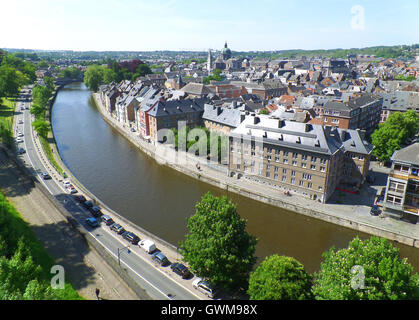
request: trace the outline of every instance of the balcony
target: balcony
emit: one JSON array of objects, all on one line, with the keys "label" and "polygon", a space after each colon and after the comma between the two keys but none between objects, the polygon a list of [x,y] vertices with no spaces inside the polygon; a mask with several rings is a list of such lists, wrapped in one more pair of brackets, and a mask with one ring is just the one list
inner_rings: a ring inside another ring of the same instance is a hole
[{"label": "balcony", "polygon": [[404,205],[403,210],[408,213],[414,214],[419,216],[419,207],[417,207],[409,205]]}]

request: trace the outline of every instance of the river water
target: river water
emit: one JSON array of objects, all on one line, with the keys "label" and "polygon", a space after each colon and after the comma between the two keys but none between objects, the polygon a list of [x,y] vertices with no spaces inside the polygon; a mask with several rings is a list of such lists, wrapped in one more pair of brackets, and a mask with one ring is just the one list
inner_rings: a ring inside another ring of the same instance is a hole
[{"label": "river water", "polygon": [[[124,138],[103,120],[95,105],[90,93],[83,83],[74,83],[67,86],[58,93],[52,112],[52,122],[58,149],[61,157],[68,168],[79,181],[109,207],[134,223],[175,245],[179,243],[187,232],[186,219],[194,213],[195,205],[208,190],[216,196],[226,195],[237,204],[239,215],[248,221],[247,231],[259,239],[256,252],[259,261],[272,254],[291,256],[300,261],[309,273],[318,271],[322,260],[322,253],[331,247],[344,248],[357,234],[362,238],[370,237],[365,234],[275,207],[222,190],[184,175],[172,169],[159,165]],[[414,248],[394,243],[401,249],[401,254],[419,271],[419,250]]]}]

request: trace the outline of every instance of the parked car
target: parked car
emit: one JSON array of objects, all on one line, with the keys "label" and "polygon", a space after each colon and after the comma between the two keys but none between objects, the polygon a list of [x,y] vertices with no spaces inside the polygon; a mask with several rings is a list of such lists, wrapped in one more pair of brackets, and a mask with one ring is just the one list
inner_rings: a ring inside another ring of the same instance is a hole
[{"label": "parked car", "polygon": [[77,202],[82,203],[88,200],[82,195],[75,195],[74,198]]},{"label": "parked car", "polygon": [[69,194],[76,194],[77,192],[77,191],[74,187],[70,188],[72,187],[66,189]]},{"label": "parked car", "polygon": [[93,207],[94,205],[93,201],[89,200],[86,201],[81,204],[86,208],[89,209]]},{"label": "parked car", "polygon": [[157,249],[154,242],[150,240],[146,239],[144,240],[142,240],[139,244],[140,247],[144,249],[147,253],[151,254],[155,252]]},{"label": "parked car", "polygon": [[155,262],[164,267],[165,266],[166,266],[171,263],[169,261],[167,258],[162,252],[158,251],[159,252],[155,252],[152,256],[152,258]]},{"label": "parked car", "polygon": [[42,176],[43,180],[47,180],[51,179],[51,176],[49,174],[45,172],[46,173],[42,173]]},{"label": "parked car", "polygon": [[378,216],[380,214],[380,210],[378,206],[377,205],[373,205],[373,206],[370,211],[370,214],[374,216]]},{"label": "parked car", "polygon": [[99,225],[98,221],[94,218],[88,218],[85,220],[88,225],[93,228],[95,228],[99,226]]},{"label": "parked car", "polygon": [[184,279],[187,279],[191,277],[192,275],[188,268],[182,264],[178,263],[173,263],[171,266],[172,271],[180,276]]},{"label": "parked car", "polygon": [[71,182],[67,180],[63,181],[63,185],[66,189],[67,188],[71,186]]},{"label": "parked car", "polygon": [[209,283],[208,282],[201,279],[202,278],[197,278],[192,282],[192,286],[199,291],[203,293],[208,296],[208,297],[213,298],[215,297],[216,291],[214,287]]},{"label": "parked car", "polygon": [[104,223],[108,226],[109,226],[115,223],[111,217],[107,215],[103,215],[101,218]]},{"label": "parked car", "polygon": [[18,137],[23,137],[24,136],[22,132],[18,132]]},{"label": "parked car", "polygon": [[140,238],[133,233],[127,231],[123,233],[122,236],[124,239],[135,245],[137,245],[140,240]]},{"label": "parked car", "polygon": [[111,230],[116,232],[117,234],[121,234],[125,232],[125,229],[120,225],[115,223],[111,225],[110,228]]},{"label": "parked car", "polygon": [[95,218],[100,217],[103,215],[100,208],[98,206],[94,206],[90,208],[89,209],[89,210]]},{"label": "parked car", "polygon": [[21,124],[23,124],[24,123],[22,119],[19,119],[18,123]]},{"label": "parked car", "polygon": [[23,148],[19,148],[18,152],[19,154],[23,154],[26,153],[25,149]]},{"label": "parked car", "polygon": [[18,143],[22,143],[23,141],[23,139],[19,138],[17,138],[16,141]]}]

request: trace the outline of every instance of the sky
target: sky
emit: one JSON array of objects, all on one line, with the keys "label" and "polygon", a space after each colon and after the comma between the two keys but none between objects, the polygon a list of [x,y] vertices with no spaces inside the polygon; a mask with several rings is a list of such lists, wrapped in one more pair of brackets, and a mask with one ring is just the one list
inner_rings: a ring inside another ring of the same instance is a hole
[{"label": "sky", "polygon": [[221,49],[226,41],[233,51],[261,51],[295,49],[314,49],[359,48],[380,45],[410,45],[419,42],[419,0],[390,1],[386,0],[249,0],[35,0],[0,0],[0,48],[89,51],[141,51],[170,50],[205,51],[209,49]]}]

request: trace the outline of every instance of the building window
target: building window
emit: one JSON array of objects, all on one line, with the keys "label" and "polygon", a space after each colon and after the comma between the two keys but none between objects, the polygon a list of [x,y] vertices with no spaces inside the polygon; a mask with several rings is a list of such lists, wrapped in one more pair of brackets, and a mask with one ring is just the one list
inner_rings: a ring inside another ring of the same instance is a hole
[{"label": "building window", "polygon": [[288,160],[286,159],[284,159],[283,162],[284,164],[288,164]]},{"label": "building window", "polygon": [[326,164],[326,159],[322,159],[320,160],[321,164]]},{"label": "building window", "polygon": [[292,165],[294,166],[297,166],[297,161],[292,161]]},{"label": "building window", "polygon": [[295,184],[295,178],[291,178],[291,184]]},{"label": "building window", "polygon": [[300,179],[299,186],[303,186],[302,187],[304,186],[304,182],[305,181],[301,180]]},{"label": "building window", "polygon": [[292,171],[291,175],[295,177],[296,175],[296,171]]},{"label": "building window", "polygon": [[312,189],[312,183],[310,181],[308,184],[308,188],[311,189]]},{"label": "building window", "polygon": [[388,195],[387,200],[387,202],[392,204],[395,205],[401,205],[402,199],[401,197],[397,197],[392,195]]},{"label": "building window", "polygon": [[274,168],[275,173],[276,172],[280,171],[279,170],[279,169],[276,165]]},{"label": "building window", "polygon": [[266,172],[266,177],[269,178],[270,177],[270,173],[268,172]]},{"label": "building window", "polygon": [[283,169],[283,174],[286,174],[287,173],[287,169]]},{"label": "building window", "polygon": [[311,170],[316,170],[316,165],[311,165]]},{"label": "building window", "polygon": [[317,162],[317,157],[311,157],[311,162],[313,163]]},{"label": "building window", "polygon": [[302,168],[306,168],[307,166],[307,164],[306,163],[302,163]]},{"label": "building window", "polygon": [[288,157],[289,153],[290,152],[285,152],[284,150],[284,157]]},{"label": "building window", "polygon": [[280,161],[279,157],[275,157],[275,162],[279,162]]},{"label": "building window", "polygon": [[278,174],[274,174],[274,179],[278,180]]},{"label": "building window", "polygon": [[302,159],[303,161],[307,161],[308,157],[307,155],[302,155]]},{"label": "building window", "polygon": [[320,167],[320,171],[322,172],[325,172],[325,167]]},{"label": "building window", "polygon": [[293,158],[298,158],[298,153],[293,153]]},{"label": "building window", "polygon": [[282,178],[282,182],[286,182],[286,176],[283,176]]}]

